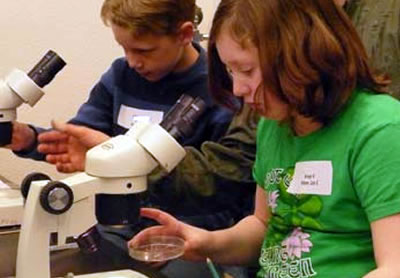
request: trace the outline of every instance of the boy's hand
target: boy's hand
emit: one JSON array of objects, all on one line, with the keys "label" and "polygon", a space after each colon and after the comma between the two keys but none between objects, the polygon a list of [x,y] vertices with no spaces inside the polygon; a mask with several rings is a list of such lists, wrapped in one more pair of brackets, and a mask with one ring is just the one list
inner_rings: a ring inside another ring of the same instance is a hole
[{"label": "boy's hand", "polygon": [[52,125],[55,130],[43,133],[39,135],[38,140],[39,142],[38,151],[46,154],[46,161],[52,164],[55,164],[58,171],[65,173],[70,173],[78,171],[84,171],[86,154],[87,150],[109,139],[109,136],[101,132],[86,127],[56,122],[52,121]]},{"label": "boy's hand", "polygon": [[26,124],[17,122],[13,122],[12,126],[13,130],[12,131],[12,135],[11,144],[10,144],[4,147],[11,149],[13,151],[22,151],[27,150],[31,148],[35,142],[36,138],[35,137],[36,135],[34,131]]}]

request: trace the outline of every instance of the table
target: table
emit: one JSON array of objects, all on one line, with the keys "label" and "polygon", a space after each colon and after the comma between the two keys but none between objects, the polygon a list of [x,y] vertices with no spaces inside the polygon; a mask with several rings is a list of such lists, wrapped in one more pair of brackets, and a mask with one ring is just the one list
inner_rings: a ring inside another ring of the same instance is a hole
[{"label": "table", "polygon": [[[51,277],[64,277],[67,273],[71,272],[75,275],[87,274],[91,273],[116,270],[125,269],[131,269],[142,273],[152,278],[167,278],[166,276],[140,262],[132,260],[129,256],[118,261],[113,261],[107,256],[108,248],[114,248],[107,245],[107,251],[101,250],[92,254],[85,254],[77,248],[52,252],[50,261],[51,273]],[[0,277],[11,277],[15,276],[18,238],[19,232],[19,227],[12,227],[14,228],[0,229]]]},{"label": "table", "polygon": [[[113,259],[107,254],[115,248],[112,244],[102,241],[100,246],[102,247],[97,252],[90,254],[82,253],[79,248],[68,249],[64,250],[51,252],[50,261],[51,277],[64,277],[67,273],[71,272],[75,275],[88,274],[98,272],[127,269],[135,270],[142,273],[152,278],[169,278],[154,269],[140,262],[131,259],[128,255],[124,258],[121,258],[117,261]],[[20,226],[15,226],[11,227],[0,227],[0,277],[14,277],[16,272],[16,264],[18,241]],[[14,190],[19,187],[0,175],[0,180],[11,186]]]}]

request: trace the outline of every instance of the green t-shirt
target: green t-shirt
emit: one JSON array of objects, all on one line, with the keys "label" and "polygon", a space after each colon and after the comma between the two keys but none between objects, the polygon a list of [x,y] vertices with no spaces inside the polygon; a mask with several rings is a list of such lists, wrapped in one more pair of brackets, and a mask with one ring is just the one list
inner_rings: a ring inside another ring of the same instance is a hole
[{"label": "green t-shirt", "polygon": [[[263,119],[259,123],[257,137],[257,152],[254,170],[254,176],[257,182],[266,192],[271,214],[259,261],[261,267],[257,277],[295,278],[321,277],[359,278],[376,267],[374,259],[370,226],[371,222],[400,212],[400,123],[400,102],[389,96],[372,94],[366,91],[356,90],[348,104],[331,124],[307,136],[299,137],[293,135],[287,125],[283,125],[271,120]],[[289,187],[297,193],[292,194],[287,191]]]}]

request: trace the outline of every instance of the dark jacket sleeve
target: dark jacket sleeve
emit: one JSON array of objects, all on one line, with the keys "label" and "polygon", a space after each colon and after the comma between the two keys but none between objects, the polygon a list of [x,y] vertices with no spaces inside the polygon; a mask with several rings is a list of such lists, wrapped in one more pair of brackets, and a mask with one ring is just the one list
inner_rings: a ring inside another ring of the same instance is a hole
[{"label": "dark jacket sleeve", "polygon": [[[28,158],[39,161],[45,161],[45,155],[37,151],[37,140],[35,140],[35,142],[31,147],[30,149],[21,151],[13,151],[14,154],[22,158]],[[45,129],[40,127],[36,127],[32,125],[30,125],[30,129],[31,128],[34,130],[36,138],[41,132],[42,132],[50,130],[51,129]]]},{"label": "dark jacket sleeve", "polygon": [[[229,180],[235,184],[253,184],[252,173],[252,168],[255,157],[256,143],[256,128],[258,120],[258,116],[248,106],[244,106],[234,117],[232,121],[225,133],[217,142],[207,141],[202,144],[200,150],[190,147],[186,147],[186,157],[169,176],[176,188],[176,192],[189,192],[196,195],[209,196],[216,193],[218,184],[229,184]],[[154,184],[167,175],[164,171],[158,169],[149,176],[149,185]],[[240,190],[248,191],[245,185]],[[226,189],[232,192],[232,187]],[[189,187],[183,189],[182,186]],[[250,191],[254,191],[253,187]]]},{"label": "dark jacket sleeve", "polygon": [[91,128],[102,132],[110,136],[113,136],[113,108],[112,110],[113,101],[112,96],[102,82],[100,82],[95,85],[91,91],[88,99],[85,103],[81,105],[78,111],[76,116],[69,121],[69,122],[73,124],[86,126]]}]

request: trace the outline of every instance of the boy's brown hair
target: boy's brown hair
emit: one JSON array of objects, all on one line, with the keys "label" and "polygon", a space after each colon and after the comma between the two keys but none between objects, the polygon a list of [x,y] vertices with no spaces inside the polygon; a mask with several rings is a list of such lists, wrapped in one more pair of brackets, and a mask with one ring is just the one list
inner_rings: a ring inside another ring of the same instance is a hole
[{"label": "boy's brown hair", "polygon": [[226,70],[219,58],[216,47],[216,40],[222,29],[229,32],[233,39],[237,41],[243,48],[254,45],[258,51],[263,77],[263,81],[256,96],[259,101],[263,101],[264,91],[272,92],[294,109],[304,116],[312,118],[324,124],[328,123],[340,110],[346,104],[356,85],[380,91],[389,83],[383,76],[376,76],[368,65],[366,52],[358,35],[350,20],[341,8],[331,0],[222,0],[215,15],[211,31],[208,51],[210,67],[209,73],[211,90],[215,98],[221,102],[229,105],[229,95],[232,88],[232,83]]},{"label": "boy's brown hair", "polygon": [[195,13],[196,9],[195,0],[105,0],[102,6],[101,13],[101,18],[106,25],[114,24],[130,30],[134,36],[139,36],[143,34],[166,35],[172,35],[177,33],[181,24],[188,21],[193,22],[195,17]]}]

